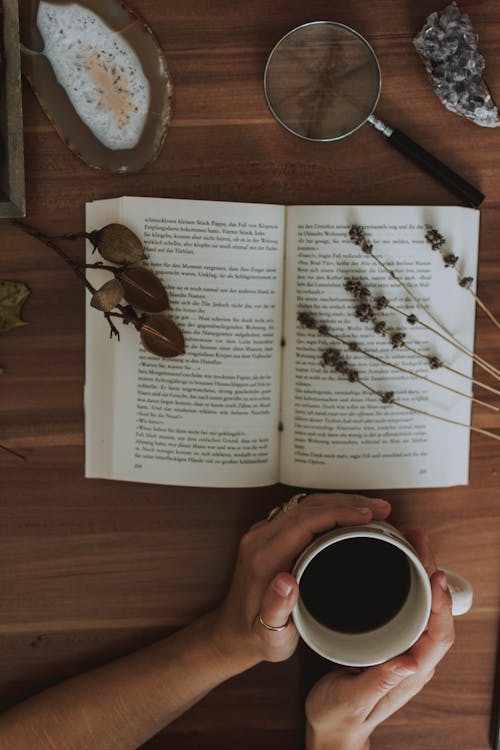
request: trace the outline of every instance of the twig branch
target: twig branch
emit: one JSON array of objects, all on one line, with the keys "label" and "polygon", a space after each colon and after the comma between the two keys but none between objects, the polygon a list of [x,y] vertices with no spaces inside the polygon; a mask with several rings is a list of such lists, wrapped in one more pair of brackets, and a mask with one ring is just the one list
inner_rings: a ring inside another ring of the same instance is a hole
[{"label": "twig branch", "polygon": [[[106,312],[105,311],[104,316],[109,324],[110,328],[110,338],[116,337],[119,342],[120,339],[120,334],[118,330],[111,319],[112,313]],[[118,314],[114,314],[114,317],[118,317],[122,318],[123,316]]]},{"label": "twig branch", "polygon": [[47,235],[41,231],[26,222],[15,219],[10,221],[16,226],[26,233],[34,237],[53,250],[71,267],[73,271],[85,285],[88,290],[93,294],[96,292],[95,288],[87,279],[85,274],[79,264],[75,261],[58,245]]},{"label": "twig branch", "polygon": [[25,461],[26,457],[25,456],[10,448],[2,444],[0,444],[0,449],[13,455],[20,459]]}]

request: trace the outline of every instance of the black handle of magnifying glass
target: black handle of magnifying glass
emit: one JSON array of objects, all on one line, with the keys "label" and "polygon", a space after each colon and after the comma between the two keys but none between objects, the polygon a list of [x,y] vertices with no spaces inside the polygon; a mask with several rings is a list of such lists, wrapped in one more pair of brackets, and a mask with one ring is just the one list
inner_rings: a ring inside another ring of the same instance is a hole
[{"label": "black handle of magnifying glass", "polygon": [[430,173],[464,200],[470,206],[477,209],[485,197],[481,192],[450,169],[444,164],[397,129],[393,129],[391,134],[386,135],[388,142]]}]

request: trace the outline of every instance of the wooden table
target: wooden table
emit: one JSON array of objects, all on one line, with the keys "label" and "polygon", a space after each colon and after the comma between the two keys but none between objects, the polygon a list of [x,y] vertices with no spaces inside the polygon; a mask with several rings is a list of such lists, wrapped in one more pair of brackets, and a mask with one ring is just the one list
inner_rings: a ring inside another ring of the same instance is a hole
[{"label": "wooden table", "polygon": [[[29,324],[1,338],[2,390],[0,441],[26,455],[25,463],[3,452],[0,457],[2,480],[0,528],[0,688],[2,705],[9,705],[61,679],[147,643],[175,629],[218,602],[225,591],[239,537],[244,529],[292,491],[284,486],[254,490],[215,490],[155,486],[84,479],[83,384],[84,360],[84,288],[56,255],[5,221],[0,224],[0,277],[25,281],[33,291],[24,311]],[[249,2],[136,0],[132,4],[152,26],[165,49],[175,84],[176,115],[159,159],[138,175],[107,176],[89,169],[67,150],[44,116],[27,85],[24,90],[27,209],[31,222],[54,234],[82,228],[85,201],[124,194],[257,202],[328,204],[342,203],[457,204],[453,195],[390,148],[367,126],[344,142],[331,145],[306,143],[288,134],[271,118],[263,98],[262,77],[267,53],[287,30],[313,19],[333,19],[355,27],[372,42],[380,59],[385,84],[378,112],[437,155],[486,194],[481,213],[479,289],[481,295],[499,315],[500,155],[498,131],[480,128],[446,111],[435,97],[411,41],[436,3],[380,0],[354,2]],[[373,749],[482,750],[488,747],[488,729],[499,611],[500,537],[499,449],[494,442],[475,434],[472,439],[470,486],[384,493],[394,503],[394,522],[425,525],[440,561],[468,577],[476,587],[474,609],[456,623],[457,642],[423,692],[376,732]],[[309,683],[324,667],[303,647],[289,662],[278,665],[263,665],[221,687],[148,744],[147,749],[222,748],[290,750],[303,747],[303,697]],[[487,62],[487,79],[500,101],[500,30],[498,9],[494,0],[461,0],[461,10],[470,12]],[[482,314],[477,314],[477,353],[499,364],[498,335]],[[500,418],[474,412],[474,424],[498,431]],[[74,253],[83,258],[82,245]]]}]

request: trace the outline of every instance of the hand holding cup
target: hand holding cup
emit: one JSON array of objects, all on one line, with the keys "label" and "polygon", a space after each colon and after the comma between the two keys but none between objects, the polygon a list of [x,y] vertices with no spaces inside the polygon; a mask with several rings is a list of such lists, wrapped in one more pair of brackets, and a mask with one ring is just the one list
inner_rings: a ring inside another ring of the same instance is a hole
[{"label": "hand holding cup", "polygon": [[226,599],[217,613],[214,632],[217,646],[221,654],[231,660],[240,672],[261,661],[281,661],[291,656],[297,646],[298,634],[290,616],[298,600],[298,583],[290,571],[296,558],[311,542],[315,536],[335,527],[349,527],[365,524],[372,520],[383,520],[389,515],[391,508],[388,502],[356,495],[327,493],[307,495],[301,502],[285,512],[277,512],[271,519],[255,523],[243,537],[240,543],[234,576]]}]

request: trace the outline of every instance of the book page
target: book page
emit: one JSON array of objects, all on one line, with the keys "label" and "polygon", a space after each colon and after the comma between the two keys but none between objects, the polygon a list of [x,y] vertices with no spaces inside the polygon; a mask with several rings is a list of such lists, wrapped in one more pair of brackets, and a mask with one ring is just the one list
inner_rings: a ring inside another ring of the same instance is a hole
[{"label": "book page", "polygon": [[[426,356],[435,356],[464,375],[472,375],[472,359],[418,324],[409,325],[405,318],[412,313],[428,325],[439,327],[415,304],[381,265],[349,240],[350,225],[361,225],[373,246],[373,253],[399,277],[464,346],[473,349],[475,309],[473,297],[457,283],[457,274],[476,277],[479,212],[455,207],[296,207],[288,208],[285,294],[282,417],[284,428],[281,445],[280,480],[297,486],[339,489],[370,489],[467,484],[470,431],[393,404],[383,404],[378,394],[393,392],[395,400],[416,410],[470,424],[471,400],[391,368],[341,344],[339,340],[299,326],[297,312],[309,312],[332,333],[348,343],[353,342],[370,354],[470,395],[472,382],[443,368],[431,370]],[[373,322],[363,323],[354,315],[357,301],[343,288],[346,279],[361,279],[375,298],[383,294],[400,313],[388,308],[376,312],[375,321],[384,321],[388,329],[405,332],[405,343],[424,357],[406,347],[393,349],[389,337],[375,334]],[[445,268],[440,252],[433,252],[423,236],[431,226],[447,238],[445,250],[461,257],[456,268]],[[330,348],[337,349],[368,388],[339,374],[332,366],[321,366],[323,352]]]},{"label": "book page", "polygon": [[[144,241],[147,258],[144,265],[155,271],[168,289],[172,317],[184,333],[186,354],[166,360],[143,349],[137,330],[114,319],[120,331],[120,341],[109,339],[109,327],[103,315],[87,305],[86,392],[86,476],[169,484],[216,486],[258,486],[277,482],[283,264],[284,209],[278,206],[128,197],[87,204],[87,231],[94,230],[112,222],[124,223]],[[88,276],[96,287],[111,277],[93,269]],[[88,262],[96,261],[89,248]]]}]

